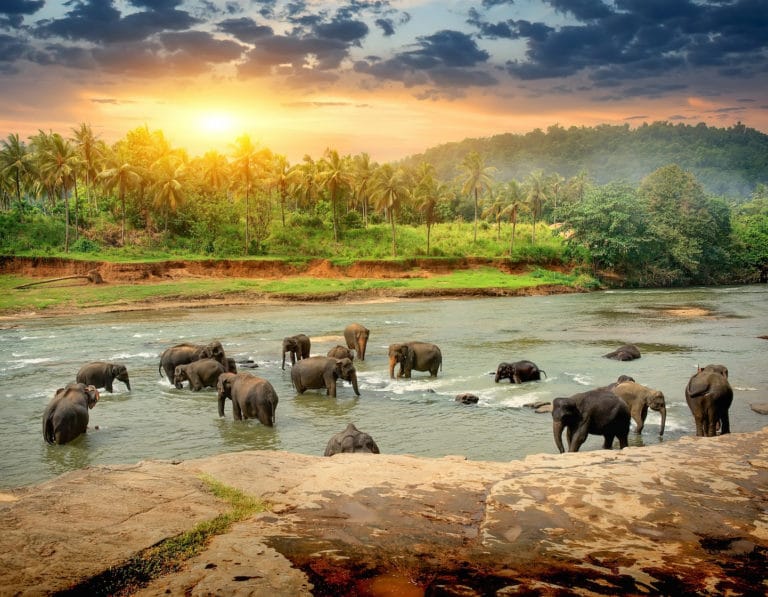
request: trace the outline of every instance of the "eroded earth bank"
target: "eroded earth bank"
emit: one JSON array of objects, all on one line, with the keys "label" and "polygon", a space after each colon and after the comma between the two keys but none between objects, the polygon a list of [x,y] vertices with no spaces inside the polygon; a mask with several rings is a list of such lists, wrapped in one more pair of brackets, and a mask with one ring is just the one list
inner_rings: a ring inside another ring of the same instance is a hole
[{"label": "eroded earth bank", "polygon": [[687,438],[652,446],[561,455],[543,454],[508,463],[468,461],[459,456],[431,459],[406,456],[343,454],[328,458],[277,452],[239,452],[177,463],[150,461],[133,465],[93,467],[70,473],[51,481],[5,494],[0,513],[0,594],[32,595],[53,593],[77,586],[113,566],[119,566],[139,551],[226,511],[229,507],[212,495],[201,480],[203,474],[268,502],[269,510],[236,524],[176,572],[154,581],[139,593],[147,595],[506,595],[517,594],[684,595],[765,595],[768,589],[768,428],[761,431],[710,438]]}]

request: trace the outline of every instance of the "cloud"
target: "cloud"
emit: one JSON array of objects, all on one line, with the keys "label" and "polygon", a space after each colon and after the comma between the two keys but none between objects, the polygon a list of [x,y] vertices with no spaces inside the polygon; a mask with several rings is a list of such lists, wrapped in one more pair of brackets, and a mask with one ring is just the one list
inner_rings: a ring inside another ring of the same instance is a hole
[{"label": "cloud", "polygon": [[253,43],[260,39],[274,34],[272,27],[264,25],[260,25],[250,18],[246,17],[234,18],[223,20],[217,24],[218,30],[229,34],[243,42]]}]

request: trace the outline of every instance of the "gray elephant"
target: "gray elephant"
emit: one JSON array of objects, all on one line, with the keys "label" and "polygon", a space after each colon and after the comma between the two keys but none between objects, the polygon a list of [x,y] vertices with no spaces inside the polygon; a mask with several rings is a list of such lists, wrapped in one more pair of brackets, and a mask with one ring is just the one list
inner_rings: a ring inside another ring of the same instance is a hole
[{"label": "gray elephant", "polygon": [[721,435],[730,433],[729,413],[728,412],[733,400],[733,392],[728,379],[728,370],[724,365],[711,365],[701,368],[697,368],[697,372],[690,378],[685,390],[686,401],[694,417],[697,436],[715,436],[719,427]]},{"label": "gray elephant", "polygon": [[99,393],[95,386],[77,382],[73,382],[57,390],[53,398],[44,411],[42,422],[44,440],[50,444],[66,444],[86,432],[89,420],[89,410],[95,406],[99,399]]},{"label": "gray elephant", "polygon": [[329,457],[339,453],[362,453],[379,454],[380,451],[376,443],[370,435],[357,429],[353,423],[349,423],[345,429],[331,437],[327,444],[324,454],[324,456]]},{"label": "gray elephant", "polygon": [[640,350],[634,345],[630,344],[626,344],[611,352],[603,355],[606,358],[622,361],[628,361],[641,358]]},{"label": "gray elephant", "polygon": [[207,358],[194,361],[190,363],[177,366],[174,373],[174,386],[179,389],[183,388],[183,381],[189,381],[189,388],[193,391],[199,391],[206,387],[216,387],[220,374],[227,372],[224,366],[219,362],[214,359]]},{"label": "gray elephant", "polygon": [[442,356],[440,348],[436,344],[416,341],[412,342],[390,344],[388,349],[390,378],[394,378],[395,365],[400,364],[398,377],[411,378],[412,371],[429,371],[431,377],[436,377],[438,370],[442,370]]},{"label": "gray elephant", "polygon": [[235,374],[227,372],[220,375],[217,384],[218,406],[218,413],[220,417],[224,417],[224,405],[227,398],[231,399],[233,406],[233,416],[234,420],[257,419],[265,426],[274,426],[278,401],[278,395],[270,382],[263,378],[244,372]]},{"label": "gray elephant", "polygon": [[511,363],[502,362],[498,365],[495,377],[496,384],[503,379],[509,379],[511,383],[520,384],[529,381],[540,381],[542,373],[546,377],[546,373],[542,370],[533,362],[526,360],[522,360]]},{"label": "gray elephant", "polygon": [[97,388],[104,388],[108,393],[113,393],[113,381],[116,379],[124,383],[129,391],[131,390],[129,377],[127,369],[124,365],[115,363],[103,362],[98,361],[89,363],[81,367],[76,376],[76,382],[88,385],[92,385]]},{"label": "gray elephant", "polygon": [[311,340],[306,334],[299,334],[284,338],[282,344],[282,369],[285,370],[286,353],[290,353],[291,363],[293,366],[298,361],[308,358],[310,355]]},{"label": "gray elephant", "polygon": [[631,416],[636,424],[636,433],[642,433],[649,408],[660,413],[661,417],[659,435],[664,435],[666,416],[666,409],[665,398],[662,392],[642,385],[632,381],[624,381],[617,384],[612,388],[613,392],[624,400],[629,407]]},{"label": "gray elephant", "polygon": [[345,358],[349,358],[350,360],[354,360],[354,351],[353,351],[346,347],[341,345],[337,345],[328,351],[326,356],[338,359]]},{"label": "gray elephant", "polygon": [[187,364],[205,358],[213,358],[227,368],[227,359],[222,344],[218,341],[214,341],[206,345],[198,345],[187,343],[180,344],[166,349],[161,355],[158,370],[164,372],[170,383],[174,384],[174,378],[175,370],[178,365]]},{"label": "gray elephant", "polygon": [[357,379],[356,370],[351,360],[346,358],[342,359],[337,359],[330,357],[315,356],[297,362],[291,371],[292,384],[299,394],[303,393],[308,389],[315,389],[326,388],[328,397],[337,397],[337,380],[341,379],[350,382],[356,395],[360,396]]},{"label": "gray elephant", "polygon": [[562,429],[567,429],[568,452],[577,452],[586,440],[589,434],[604,436],[604,449],[611,449],[614,438],[618,438],[621,449],[627,447],[630,422],[630,410],[626,403],[608,388],[598,388],[585,392],[576,394],[570,397],[559,397],[554,399],[552,403],[553,432],[556,445],[561,454],[565,451],[562,441]]},{"label": "gray elephant", "polygon": [[365,358],[366,349],[370,333],[369,329],[358,323],[351,323],[344,330],[344,336],[348,348],[354,350],[359,360],[364,362]]}]

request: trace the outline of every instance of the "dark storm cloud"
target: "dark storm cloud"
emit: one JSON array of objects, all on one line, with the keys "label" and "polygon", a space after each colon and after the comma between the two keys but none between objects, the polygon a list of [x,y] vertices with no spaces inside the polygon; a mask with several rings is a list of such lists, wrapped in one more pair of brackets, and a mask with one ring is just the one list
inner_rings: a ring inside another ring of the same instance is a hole
[{"label": "dark storm cloud", "polygon": [[197,56],[197,60],[213,63],[229,62],[238,58],[246,48],[232,41],[216,39],[208,33],[197,31],[188,31],[184,32],[169,32],[159,36],[166,50],[173,52],[182,52]]},{"label": "dark storm cloud", "polygon": [[87,41],[97,43],[118,43],[144,40],[156,33],[167,31],[183,31],[197,24],[199,20],[191,16],[188,12],[175,9],[180,1],[172,0],[157,2],[151,1],[141,2],[137,0],[134,4],[139,8],[146,7],[147,10],[134,13],[123,16],[114,6],[114,0],[76,0],[70,4],[72,8],[62,18],[40,21],[35,32],[42,37],[59,37],[74,41]]},{"label": "dark storm cloud", "polygon": [[337,68],[343,59],[348,55],[349,44],[341,40],[324,38],[310,35],[273,35],[256,41],[255,46],[247,54],[245,62],[239,66],[239,72],[241,76],[263,76],[271,73],[273,68],[283,64],[291,64],[293,68],[300,68],[310,54],[316,62],[313,67],[322,70]]},{"label": "dark storm cloud", "polygon": [[235,18],[227,19],[218,23],[218,30],[229,34],[241,41],[248,43],[252,43],[261,38],[273,35],[273,29],[265,25],[260,25],[253,19],[246,17]]},{"label": "dark storm cloud", "polygon": [[323,38],[337,39],[344,42],[357,43],[367,35],[369,31],[368,27],[364,22],[357,20],[351,20],[335,19],[328,23],[320,23],[314,26],[314,31],[318,37]]},{"label": "dark storm cloud", "polygon": [[479,48],[474,40],[464,33],[451,30],[443,30],[430,35],[417,38],[417,49],[402,52],[389,59],[380,61],[373,59],[357,62],[354,67],[357,72],[368,74],[380,79],[395,80],[410,86],[430,83],[438,87],[465,86],[487,86],[497,84],[497,80],[485,72],[474,68],[485,63],[490,57],[489,53]]},{"label": "dark storm cloud", "polygon": [[17,60],[21,58],[27,53],[29,48],[26,43],[10,35],[0,34],[0,73],[9,74],[17,72],[17,68],[14,64]]},{"label": "dark storm cloud", "polygon": [[2,5],[0,5],[0,15],[32,15],[44,6],[44,0],[3,0]]},{"label": "dark storm cloud", "polygon": [[395,31],[394,23],[391,19],[385,18],[380,18],[375,20],[375,24],[381,29],[385,37],[388,37],[394,35]]}]

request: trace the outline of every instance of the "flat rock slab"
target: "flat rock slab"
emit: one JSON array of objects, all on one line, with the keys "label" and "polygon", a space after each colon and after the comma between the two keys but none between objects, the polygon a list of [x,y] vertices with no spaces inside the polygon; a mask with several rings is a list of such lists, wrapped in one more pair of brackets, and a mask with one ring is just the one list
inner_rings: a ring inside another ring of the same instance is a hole
[{"label": "flat rock slab", "polygon": [[750,408],[754,411],[760,414],[768,415],[768,402],[761,403],[754,403],[750,404]]},{"label": "flat rock slab", "polygon": [[270,451],[233,453],[180,463],[144,462],[132,467],[95,467],[72,473],[41,485],[13,492],[0,506],[0,587],[12,594],[41,594],[68,588],[156,543],[227,509],[199,481],[202,473],[268,502],[272,508],[234,526],[229,533],[214,538],[203,553],[187,561],[179,571],[157,579],[138,594],[237,595],[360,595],[617,594],[765,594],[768,590],[768,428],[759,432],[708,438],[688,438],[653,446],[572,454],[543,454],[508,463],[468,461],[460,457],[432,459],[388,455],[342,454],[326,458]]}]

